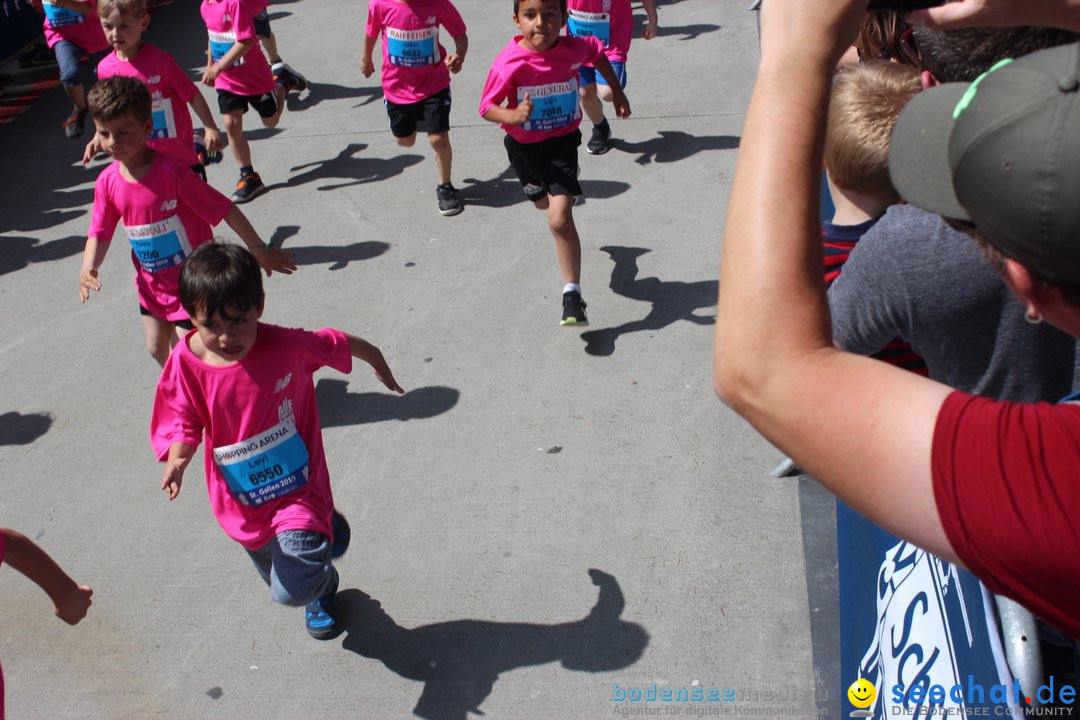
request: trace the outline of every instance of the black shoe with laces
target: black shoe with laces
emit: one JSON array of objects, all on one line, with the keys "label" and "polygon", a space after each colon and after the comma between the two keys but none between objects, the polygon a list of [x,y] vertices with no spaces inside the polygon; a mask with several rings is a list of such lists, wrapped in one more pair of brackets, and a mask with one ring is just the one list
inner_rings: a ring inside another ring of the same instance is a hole
[{"label": "black shoe with laces", "polygon": [[450,216],[458,214],[463,211],[463,205],[461,200],[458,195],[456,188],[450,183],[437,185],[436,191],[439,211],[443,216]]},{"label": "black shoe with laces", "polygon": [[83,135],[87,110],[86,108],[81,109],[73,107],[71,114],[63,124],[67,139],[78,139]]},{"label": "black shoe with laces", "polygon": [[560,326],[588,326],[588,320],[585,311],[587,305],[578,292],[571,291],[563,293],[563,312]]},{"label": "black shoe with laces", "polygon": [[266,188],[258,173],[244,174],[242,173],[235,190],[231,198],[234,203],[240,204],[248,202],[266,190]]},{"label": "black shoe with laces", "polygon": [[611,129],[609,124],[606,119],[602,124],[593,126],[591,137],[586,147],[588,153],[594,155],[598,155],[606,153],[610,148]]}]

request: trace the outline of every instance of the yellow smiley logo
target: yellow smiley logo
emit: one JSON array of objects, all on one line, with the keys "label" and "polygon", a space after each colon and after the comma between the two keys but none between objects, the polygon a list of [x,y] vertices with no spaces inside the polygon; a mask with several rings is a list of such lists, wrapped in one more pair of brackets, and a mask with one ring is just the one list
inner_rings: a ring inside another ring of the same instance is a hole
[{"label": "yellow smiley logo", "polygon": [[864,678],[860,678],[850,686],[847,693],[848,698],[852,705],[858,708],[868,708],[874,703],[876,696],[876,690],[874,685]]}]

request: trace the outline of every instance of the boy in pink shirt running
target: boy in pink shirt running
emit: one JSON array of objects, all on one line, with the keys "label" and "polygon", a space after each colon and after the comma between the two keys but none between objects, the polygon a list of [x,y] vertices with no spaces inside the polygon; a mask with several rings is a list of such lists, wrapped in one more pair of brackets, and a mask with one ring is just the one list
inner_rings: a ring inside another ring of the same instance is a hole
[{"label": "boy in pink shirt running", "polygon": [[253,167],[249,145],[243,133],[243,116],[250,106],[258,113],[265,127],[276,127],[284,110],[286,92],[300,89],[301,81],[282,65],[277,76],[273,74],[262,51],[258,49],[254,17],[258,10],[247,0],[203,0],[199,10],[208,30],[207,65],[202,77],[202,83],[217,89],[218,103],[233,156],[240,168],[240,177],[231,199],[237,203],[245,203],[265,191],[266,187]]},{"label": "boy in pink shirt running", "polygon": [[63,126],[68,139],[77,139],[83,136],[87,111],[82,76],[85,56],[89,56],[91,65],[96,65],[96,58],[109,48],[96,15],[96,0],[30,0],[32,7],[45,14],[44,31],[46,42],[54,52],[60,71],[60,82],[74,107]]},{"label": "boy in pink shirt running", "polygon": [[496,57],[482,94],[479,112],[484,119],[497,123],[508,133],[504,140],[510,162],[527,196],[537,208],[547,210],[548,226],[556,242],[556,252],[564,283],[562,326],[582,326],[588,323],[580,286],[581,247],[571,208],[582,191],[577,179],[578,171],[577,147],[581,144],[578,69],[589,63],[610,83],[617,117],[630,117],[630,106],[605,55],[599,39],[559,36],[567,20],[567,0],[514,0],[514,20],[521,32]]},{"label": "boy in pink shirt running", "polygon": [[[403,147],[413,147],[418,130],[426,132],[435,155],[438,180],[436,191],[439,212],[445,216],[457,215],[464,208],[451,180],[452,150],[448,135],[451,104],[450,75],[461,70],[469,46],[465,24],[450,0],[369,0],[361,71],[366,79],[374,73],[373,52],[376,41],[381,37],[383,58],[381,76],[385,106],[391,130],[398,144]],[[439,25],[447,29],[455,43],[455,52],[449,55],[439,41]]]},{"label": "boy in pink shirt running", "polygon": [[[152,97],[153,130],[147,143],[151,148],[188,166],[205,180],[205,170],[196,157],[193,125],[188,108],[189,104],[203,123],[206,150],[212,153],[223,147],[219,130],[207,103],[194,83],[169,54],[143,41],[142,36],[150,21],[144,0],[99,0],[98,9],[101,24],[113,51],[98,64],[98,79],[121,75],[137,78],[146,86]],[[84,151],[83,162],[88,163],[101,149],[96,133]]]},{"label": "boy in pink shirt running", "polygon": [[341,633],[334,602],[339,580],[332,561],[346,551],[349,533],[346,521],[335,509],[325,456],[312,373],[325,365],[349,374],[354,356],[370,364],[378,380],[395,393],[403,393],[379,349],[360,338],[330,328],[312,332],[260,323],[265,298],[258,266],[253,257],[235,245],[208,244],[193,253],[180,274],[180,298],[195,325],[170,356],[159,380],[150,428],[151,444],[159,460],[166,463],[161,486],[171,500],[179,496],[184,472],[205,436],[204,467],[211,508],[223,530],[247,550],[276,603],[305,607],[306,629],[315,639],[329,639]]},{"label": "boy in pink shirt running", "polygon": [[[621,88],[625,89],[627,81],[626,65],[633,32],[633,15],[630,0],[568,0],[568,11],[567,34],[579,37],[597,37],[604,44],[605,54],[612,66]],[[599,155],[607,152],[610,147],[611,133],[610,125],[604,115],[602,100],[611,103],[613,98],[612,90],[603,76],[598,76],[594,67],[587,65],[580,69],[581,101],[583,110],[593,125],[592,134],[586,148],[589,154]],[[656,0],[641,0],[647,16],[647,21],[643,31],[643,39],[649,40],[656,36],[658,25]]]},{"label": "boy in pink shirt running", "polygon": [[115,76],[97,83],[87,96],[101,146],[115,160],[99,176],[95,186],[94,201],[79,283],[80,301],[87,302],[91,291],[101,291],[97,273],[105,258],[117,223],[123,221],[136,274],[135,281],[146,337],[147,351],[163,366],[172,345],[192,326],[178,296],[178,278],[182,265],[195,248],[213,241],[212,226],[224,220],[248,247],[267,272],[291,273],[296,268],[292,253],[266,246],[242,212],[227,198],[192,173],[188,167],[148,147],[147,140],[153,128],[150,93],[136,77]]}]

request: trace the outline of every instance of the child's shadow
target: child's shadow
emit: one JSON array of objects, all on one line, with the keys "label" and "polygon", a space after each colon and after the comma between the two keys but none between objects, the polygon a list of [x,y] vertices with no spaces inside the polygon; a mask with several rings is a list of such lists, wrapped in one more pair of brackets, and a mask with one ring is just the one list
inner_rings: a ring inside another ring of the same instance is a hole
[{"label": "child's shadow", "polygon": [[428,720],[465,720],[468,714],[484,715],[480,708],[501,673],[520,667],[559,662],[567,669],[588,672],[614,671],[630,666],[640,658],[650,639],[643,626],[619,620],[626,603],[615,577],[595,569],[588,570],[593,582],[600,588],[597,603],[584,619],[555,625],[460,620],[407,629],[396,624],[377,601],[358,590],[346,590],[338,594],[337,605],[342,611],[347,635],[342,647],[358,654],[381,661],[389,669],[403,677],[425,683],[413,713]]},{"label": "child's shadow", "polygon": [[[679,35],[684,36],[679,38],[680,41],[692,40],[697,38],[703,34],[719,30],[723,27],[719,25],[702,23],[680,26],[665,26],[661,21],[657,34],[658,37],[665,37]],[[641,31],[639,28],[636,35],[640,37]],[[642,28],[645,20],[641,20]]]},{"label": "child's shadow", "polygon": [[709,136],[697,137],[681,131],[659,131],[660,137],[641,142],[633,143],[616,138],[612,142],[613,147],[624,152],[641,154],[635,160],[636,164],[645,165],[655,162],[662,163],[678,162],[687,159],[700,152],[708,150],[727,150],[739,148],[740,138],[732,136]]},{"label": "child's shadow", "polygon": [[662,281],[655,277],[639,279],[637,258],[651,250],[643,248],[612,246],[600,247],[615,262],[609,286],[612,291],[625,297],[651,303],[652,307],[646,317],[614,327],[583,332],[581,338],[587,342],[585,350],[589,355],[608,356],[613,354],[617,338],[626,333],[648,330],[658,330],[679,320],[685,320],[700,325],[715,324],[715,317],[695,315],[696,309],[716,306],[718,281],[683,282],[679,281]]},{"label": "child's shadow", "polygon": [[[512,168],[508,167],[499,175],[489,180],[473,178],[464,178],[465,187],[459,189],[467,202],[472,205],[496,208],[506,207],[527,201],[523,193],[521,184]],[[600,180],[582,180],[583,199],[607,199],[627,191],[631,186],[624,182]]]},{"label": "child's shadow", "polygon": [[35,413],[23,415],[17,412],[8,412],[0,415],[0,445],[28,445],[46,433],[50,429],[52,422],[52,416],[46,413]]},{"label": "child's shadow", "polygon": [[309,80],[307,91],[298,94],[290,93],[286,100],[286,105],[289,112],[296,112],[306,110],[324,101],[363,98],[363,100],[352,107],[356,108],[368,105],[382,97],[382,89],[380,85],[361,87],[351,87],[327,83],[316,83]]},{"label": "child's shadow", "polygon": [[456,389],[440,386],[432,386],[409,390],[403,395],[390,395],[383,393],[347,393],[348,381],[323,378],[316,384],[316,395],[323,427],[349,426],[388,420],[404,421],[431,418],[449,411],[457,404],[461,393]]},{"label": "child's shadow", "polygon": [[69,237],[42,243],[36,238],[22,237],[4,237],[3,242],[3,251],[0,255],[0,275],[23,269],[31,264],[63,259],[79,253],[83,250],[86,242],[85,236],[69,236]]},{"label": "child's shadow", "polygon": [[423,157],[419,155],[401,155],[390,158],[358,158],[354,156],[369,147],[363,143],[352,143],[347,146],[335,157],[290,168],[292,172],[308,169],[304,172],[292,176],[284,183],[273,187],[287,186],[292,187],[318,180],[339,179],[346,179],[350,181],[327,185],[321,185],[317,189],[321,191],[333,190],[356,185],[384,180],[401,173],[408,167],[422,162]]}]

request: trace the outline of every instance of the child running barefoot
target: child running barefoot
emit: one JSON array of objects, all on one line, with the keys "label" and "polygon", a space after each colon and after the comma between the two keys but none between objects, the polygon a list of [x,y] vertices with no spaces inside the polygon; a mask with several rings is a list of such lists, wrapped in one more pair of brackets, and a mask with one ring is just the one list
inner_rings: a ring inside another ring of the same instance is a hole
[{"label": "child running barefoot", "polygon": [[95,0],[30,0],[32,7],[45,14],[44,31],[46,42],[53,51],[60,70],[60,81],[73,106],[70,114],[63,124],[66,136],[70,139],[77,139],[83,136],[87,111],[82,75],[85,57],[96,58],[109,47],[97,19]]},{"label": "child running barefoot", "polygon": [[[98,79],[121,75],[138,78],[151,93],[152,103],[153,130],[147,143],[151,148],[188,166],[206,180],[205,170],[196,157],[193,126],[187,107],[188,103],[203,123],[206,150],[212,154],[222,147],[220,134],[209,107],[194,83],[169,54],[141,40],[150,20],[144,0],[100,0],[97,7],[101,25],[114,51],[99,62]],[[84,151],[83,164],[88,163],[101,149],[96,133]]]},{"label": "child running barefoot", "polygon": [[224,124],[233,156],[240,168],[240,177],[231,199],[237,203],[246,203],[265,191],[266,187],[253,167],[250,148],[243,131],[243,116],[250,106],[258,113],[265,127],[276,127],[284,110],[286,92],[300,89],[302,82],[284,66],[280,66],[278,77],[274,76],[263,53],[256,48],[255,9],[247,0],[203,0],[200,11],[209,33],[207,65],[202,77],[202,83],[217,89],[219,110],[224,117]]},{"label": "child running barefoot", "polygon": [[[426,132],[435,155],[438,180],[436,191],[439,212],[445,216],[456,215],[463,210],[462,202],[451,180],[452,152],[448,133],[451,104],[450,73],[460,73],[468,48],[466,25],[450,0],[370,0],[361,69],[365,78],[374,73],[373,48],[381,35],[383,59],[381,77],[385,104],[391,130],[400,147],[412,147],[418,131]],[[448,55],[439,41],[439,25],[447,29],[455,43],[455,52]]]},{"label": "child running barefoot", "polygon": [[79,281],[80,301],[87,302],[91,291],[101,291],[98,272],[107,252],[117,223],[122,220],[131,246],[148,353],[162,366],[177,338],[193,327],[178,297],[178,280],[181,266],[194,249],[213,240],[212,226],[223,220],[234,230],[267,272],[291,273],[296,268],[292,253],[265,246],[241,210],[180,163],[148,147],[147,140],[153,128],[150,93],[138,79],[118,75],[95,84],[87,98],[101,146],[114,160],[99,176],[95,186],[94,203]]},{"label": "child running barefoot", "polygon": [[325,365],[348,374],[354,357],[369,363],[379,381],[392,391],[403,393],[379,349],[361,339],[330,328],[312,332],[260,323],[265,298],[258,266],[253,257],[235,245],[208,244],[194,252],[180,273],[180,299],[198,329],[185,337],[166,363],[157,389],[150,431],[152,444],[158,459],[166,463],[161,486],[172,500],[178,496],[185,471],[205,433],[205,472],[212,511],[226,533],[246,549],[277,603],[306,607],[306,631],[318,640],[332,638],[341,632],[334,601],[339,576],[331,560],[343,554],[348,543],[348,525],[335,508],[327,469],[312,373]]},{"label": "child running barefoot", "polygon": [[[47,553],[25,535],[7,528],[0,528],[0,565],[6,563],[35,583],[48,594],[54,606],[54,614],[70,625],[75,625],[85,617],[92,602],[93,591],[89,586],[77,584]],[[0,669],[0,720],[5,716],[4,687],[2,669]]]},{"label": "child running barefoot", "polygon": [[[627,72],[626,67],[633,29],[633,19],[631,0],[568,0],[568,34],[579,37],[597,37],[604,44],[605,54],[612,66],[621,88],[625,89],[627,82]],[[588,153],[596,155],[606,153],[610,147],[611,128],[604,114],[602,101],[613,102],[613,95],[611,87],[603,76],[598,76],[595,68],[589,64],[580,68],[581,99],[583,110],[594,126],[586,148]],[[656,35],[658,28],[656,0],[641,0],[647,16],[647,22],[643,31],[643,39],[650,40]]]},{"label": "child running barefoot", "polygon": [[581,144],[578,68],[590,62],[608,82],[618,118],[630,117],[630,106],[598,39],[559,35],[567,20],[567,0],[514,0],[514,21],[521,32],[500,53],[490,70],[478,110],[484,119],[500,124],[507,134],[504,140],[510,162],[527,196],[537,208],[546,210],[549,228],[556,241],[556,252],[563,279],[563,310],[561,326],[588,324],[580,283],[581,247],[572,212],[575,197],[579,195],[577,147]]}]

